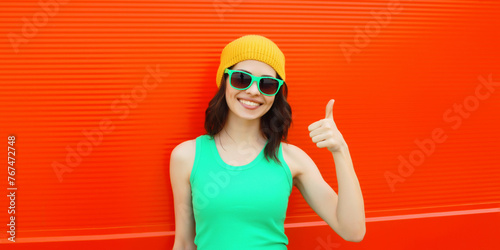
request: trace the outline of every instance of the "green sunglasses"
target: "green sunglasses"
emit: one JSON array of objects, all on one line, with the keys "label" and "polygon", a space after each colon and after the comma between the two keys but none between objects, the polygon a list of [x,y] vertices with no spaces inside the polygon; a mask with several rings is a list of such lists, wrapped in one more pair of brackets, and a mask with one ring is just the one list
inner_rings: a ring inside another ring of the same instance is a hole
[{"label": "green sunglasses", "polygon": [[225,69],[224,73],[228,74],[230,81],[230,85],[234,88],[238,90],[245,90],[249,88],[255,80],[257,82],[259,91],[264,95],[268,96],[272,96],[276,95],[280,88],[284,83],[284,81],[280,79],[265,76],[259,77],[253,75],[243,71],[233,70],[229,69]]}]

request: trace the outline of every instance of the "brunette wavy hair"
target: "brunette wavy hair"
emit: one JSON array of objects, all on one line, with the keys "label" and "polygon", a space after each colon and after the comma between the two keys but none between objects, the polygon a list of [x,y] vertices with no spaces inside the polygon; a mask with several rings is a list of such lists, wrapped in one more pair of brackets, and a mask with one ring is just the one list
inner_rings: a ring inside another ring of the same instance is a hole
[{"label": "brunette wavy hair", "polygon": [[[273,104],[266,114],[261,117],[260,122],[260,127],[262,135],[268,140],[268,142],[264,149],[264,153],[266,160],[270,161],[272,159],[281,164],[281,162],[278,157],[278,149],[281,141],[287,142],[288,130],[292,122],[292,113],[291,108],[287,101],[288,89],[285,82],[275,96],[275,99]],[[217,92],[210,102],[208,107],[205,112],[205,129],[212,138],[223,129],[226,122],[229,109],[225,97],[227,72],[222,77],[220,86]],[[281,79],[281,77],[277,74],[277,78]]]}]

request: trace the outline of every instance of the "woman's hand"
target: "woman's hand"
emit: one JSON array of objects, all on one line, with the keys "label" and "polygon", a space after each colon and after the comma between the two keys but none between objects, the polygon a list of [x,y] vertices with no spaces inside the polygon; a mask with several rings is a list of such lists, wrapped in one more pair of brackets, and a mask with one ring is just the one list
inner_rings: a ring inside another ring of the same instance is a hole
[{"label": "woman's hand", "polygon": [[335,100],[331,99],[328,103],[326,107],[326,114],[325,118],[315,122],[308,126],[310,132],[310,136],[312,140],[316,144],[318,148],[326,148],[333,153],[340,150],[343,147],[347,146],[347,145],[342,135],[338,129],[333,119],[333,105]]},{"label": "woman's hand", "polygon": [[312,171],[304,174],[298,179],[299,189],[312,208],[324,219],[327,224],[343,238],[349,241],[358,242],[363,240],[366,230],[366,226],[363,197],[358,179],[354,170],[352,160],[346,143],[342,135],[339,131],[334,121],[332,112],[334,101],[332,98],[327,105],[325,118],[313,123],[308,127],[312,141],[316,144],[318,148],[327,148],[332,154],[334,160],[338,185],[338,195],[333,191],[328,190],[332,188],[327,184],[322,186],[321,181],[317,181],[320,177],[313,177]]}]

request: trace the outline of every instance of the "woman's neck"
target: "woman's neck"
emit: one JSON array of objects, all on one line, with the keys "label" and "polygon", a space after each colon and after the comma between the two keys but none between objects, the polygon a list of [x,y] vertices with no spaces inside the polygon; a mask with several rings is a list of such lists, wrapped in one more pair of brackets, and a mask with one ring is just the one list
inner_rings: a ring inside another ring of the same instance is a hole
[{"label": "woman's neck", "polygon": [[227,119],[225,124],[222,130],[216,136],[219,142],[227,149],[226,145],[227,146],[235,146],[239,148],[243,146],[257,147],[261,147],[267,140],[261,132],[260,127],[260,118],[252,120],[249,120],[236,116],[233,112],[229,111]]}]

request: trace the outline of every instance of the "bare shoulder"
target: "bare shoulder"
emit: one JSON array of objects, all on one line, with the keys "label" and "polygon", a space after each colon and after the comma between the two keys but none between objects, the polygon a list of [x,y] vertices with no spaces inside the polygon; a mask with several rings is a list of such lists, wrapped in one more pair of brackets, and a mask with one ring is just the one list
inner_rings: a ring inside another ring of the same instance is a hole
[{"label": "bare shoulder", "polygon": [[287,143],[282,142],[283,155],[284,159],[291,171],[294,178],[300,175],[308,166],[315,165],[314,163],[307,153],[297,146]]},{"label": "bare shoulder", "polygon": [[179,144],[172,150],[170,160],[170,172],[178,177],[188,177],[191,172],[195,159],[196,143],[195,139],[191,139],[193,140],[188,140],[183,142]]}]

